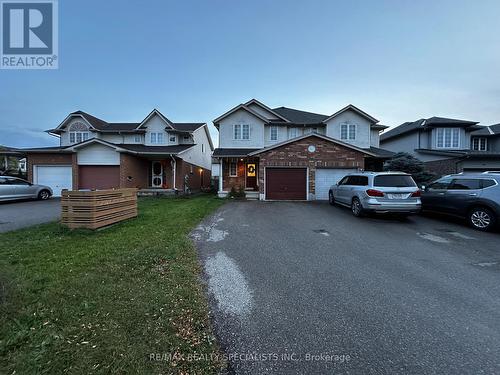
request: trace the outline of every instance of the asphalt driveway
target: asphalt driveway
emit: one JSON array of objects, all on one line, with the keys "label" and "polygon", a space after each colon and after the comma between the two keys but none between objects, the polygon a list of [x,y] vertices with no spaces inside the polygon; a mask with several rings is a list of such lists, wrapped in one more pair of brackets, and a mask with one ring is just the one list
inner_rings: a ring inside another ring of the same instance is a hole
[{"label": "asphalt driveway", "polygon": [[413,217],[403,222],[384,218],[354,218],[348,210],[322,203],[230,202],[199,226],[192,234],[198,247],[217,335],[230,363],[230,371],[238,374],[297,373],[361,373],[382,374],[393,373],[432,374],[455,373],[500,373],[500,234],[478,232],[456,223],[427,217]]},{"label": "asphalt driveway", "polygon": [[0,232],[5,232],[47,222],[59,220],[61,212],[60,199],[55,199],[53,198],[46,201],[26,201],[4,202],[0,202]]}]

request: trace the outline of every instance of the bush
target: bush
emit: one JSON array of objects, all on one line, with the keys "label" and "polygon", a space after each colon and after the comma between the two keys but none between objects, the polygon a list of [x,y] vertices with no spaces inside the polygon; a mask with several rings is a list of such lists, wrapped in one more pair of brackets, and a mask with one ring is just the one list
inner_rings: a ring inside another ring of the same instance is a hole
[{"label": "bush", "polygon": [[238,191],[233,185],[229,194],[229,197],[239,199],[245,198],[246,195],[245,194],[244,188],[241,186],[238,187]]},{"label": "bush", "polygon": [[421,184],[429,181],[435,178],[437,176],[425,170],[425,164],[419,159],[408,153],[402,152],[396,154],[389,160],[384,164],[384,171],[399,171],[407,173],[412,175],[417,184]]}]

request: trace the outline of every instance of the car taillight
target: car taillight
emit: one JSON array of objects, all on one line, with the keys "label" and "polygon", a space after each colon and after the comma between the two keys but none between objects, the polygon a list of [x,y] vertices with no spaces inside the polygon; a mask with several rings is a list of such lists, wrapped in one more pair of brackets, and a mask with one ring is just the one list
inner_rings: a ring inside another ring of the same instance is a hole
[{"label": "car taillight", "polygon": [[368,196],[375,197],[383,197],[384,195],[384,193],[378,190],[373,189],[369,189],[365,191]]},{"label": "car taillight", "polygon": [[419,190],[416,191],[411,194],[411,197],[421,197],[421,191]]}]

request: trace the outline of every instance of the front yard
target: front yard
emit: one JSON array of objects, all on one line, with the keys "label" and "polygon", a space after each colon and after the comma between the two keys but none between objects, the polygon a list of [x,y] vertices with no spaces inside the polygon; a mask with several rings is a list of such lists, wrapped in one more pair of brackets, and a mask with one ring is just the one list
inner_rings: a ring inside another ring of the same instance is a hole
[{"label": "front yard", "polygon": [[[222,201],[206,195],[190,199],[146,199],[139,201],[140,217],[97,232],[84,230],[70,231],[54,223],[0,235],[0,367],[3,373],[111,373],[215,373],[223,363],[211,361],[189,361],[181,356],[194,353],[213,354],[218,351],[209,323],[207,306],[198,277],[199,269],[194,248],[187,235],[192,228],[205,216],[221,205]],[[159,360],[153,360],[152,355],[159,355]]]}]

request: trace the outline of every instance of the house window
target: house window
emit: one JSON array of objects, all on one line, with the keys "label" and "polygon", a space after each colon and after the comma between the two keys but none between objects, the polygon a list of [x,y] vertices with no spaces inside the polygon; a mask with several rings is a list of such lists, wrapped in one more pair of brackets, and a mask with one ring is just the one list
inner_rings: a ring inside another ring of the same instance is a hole
[{"label": "house window", "polygon": [[172,143],[176,143],[177,137],[176,139],[176,135],[170,135],[169,138],[169,142]]},{"label": "house window", "polygon": [[229,176],[232,177],[237,177],[237,163],[235,162],[231,162],[229,166]]},{"label": "house window", "polygon": [[249,125],[247,124],[236,124],[234,125],[233,126],[233,134],[234,140],[249,140]]},{"label": "house window", "polygon": [[163,133],[150,133],[150,143],[153,144],[163,144],[164,142],[164,137]]},{"label": "house window", "polygon": [[70,132],[70,143],[79,143],[83,141],[85,141],[89,139],[89,133],[87,132]]},{"label": "house window", "polygon": [[156,143],[160,144],[163,144],[164,142],[163,133],[157,133],[157,140],[158,142]]},{"label": "house window", "polygon": [[487,139],[485,138],[473,138],[472,141],[472,150],[479,151],[486,151],[487,149]]},{"label": "house window", "polygon": [[354,124],[350,124],[344,123],[346,124],[341,124],[340,129],[340,136],[341,140],[355,140],[356,138],[356,125]]},{"label": "house window", "polygon": [[203,154],[205,151],[205,149],[204,144],[201,144],[201,149]]},{"label": "house window", "polygon": [[296,128],[290,128],[289,131],[289,138],[294,138],[298,136],[298,129]]},{"label": "house window", "polygon": [[274,126],[270,127],[270,140],[273,141],[277,141],[278,137],[278,130],[277,126]]},{"label": "house window", "polygon": [[135,135],[134,138],[134,142],[137,143],[141,143],[141,136],[139,135]]},{"label": "house window", "polygon": [[436,144],[437,148],[458,148],[460,143],[460,128],[437,128]]},{"label": "house window", "polygon": [[150,143],[155,144],[157,143],[157,136],[156,138],[157,134],[155,133],[151,133],[150,136]]}]

